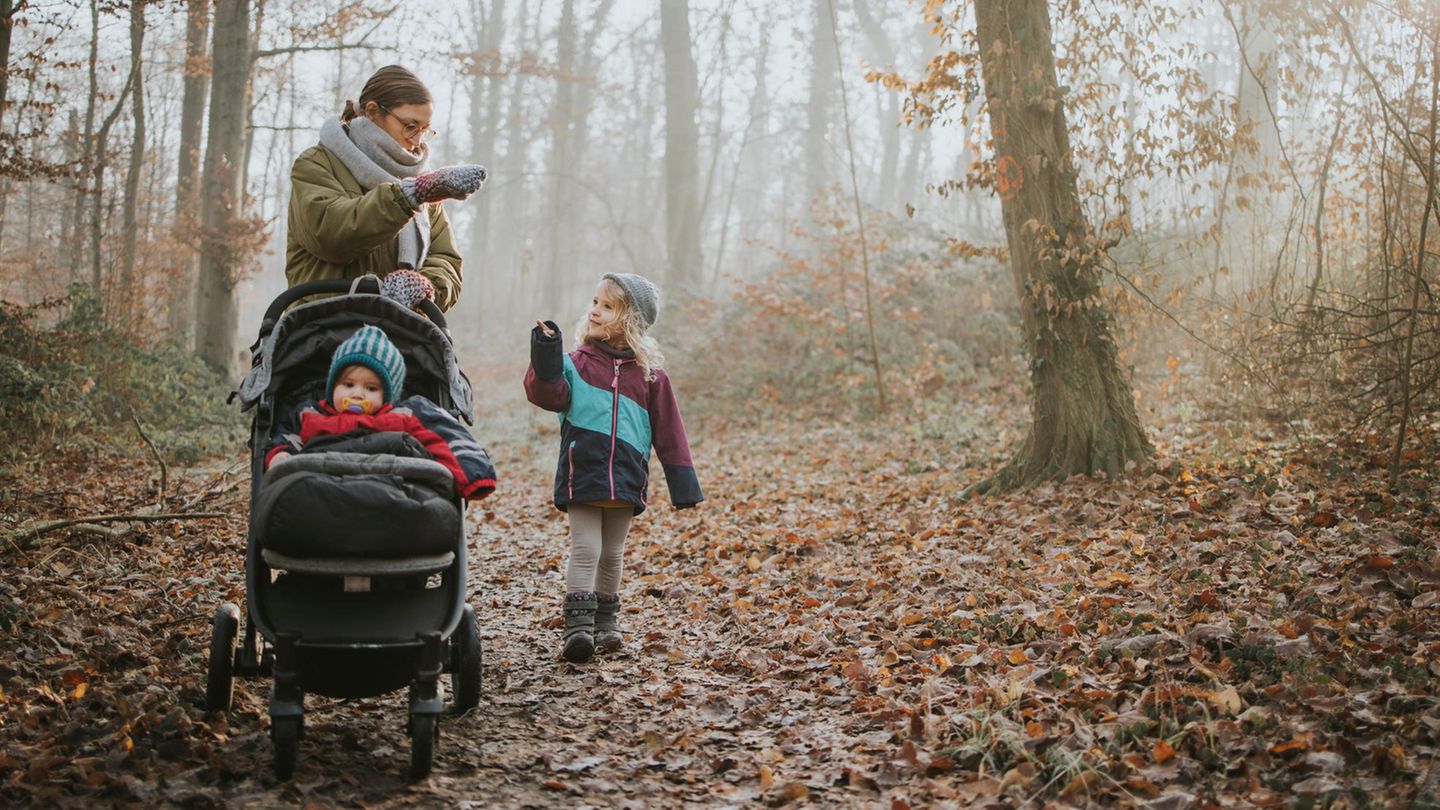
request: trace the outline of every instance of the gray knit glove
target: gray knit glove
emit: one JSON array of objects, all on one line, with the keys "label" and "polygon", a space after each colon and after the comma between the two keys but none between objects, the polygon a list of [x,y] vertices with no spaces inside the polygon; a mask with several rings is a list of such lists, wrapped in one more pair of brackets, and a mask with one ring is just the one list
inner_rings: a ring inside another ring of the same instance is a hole
[{"label": "gray knit glove", "polygon": [[481,188],[488,176],[488,171],[484,166],[473,164],[464,164],[440,169],[404,179],[400,186],[410,202],[417,207],[422,204],[448,199],[464,200]]},{"label": "gray knit glove", "polygon": [[381,289],[384,296],[391,298],[408,308],[413,308],[421,299],[435,300],[435,290],[431,281],[423,275],[414,270],[402,269],[390,273],[382,279]]}]

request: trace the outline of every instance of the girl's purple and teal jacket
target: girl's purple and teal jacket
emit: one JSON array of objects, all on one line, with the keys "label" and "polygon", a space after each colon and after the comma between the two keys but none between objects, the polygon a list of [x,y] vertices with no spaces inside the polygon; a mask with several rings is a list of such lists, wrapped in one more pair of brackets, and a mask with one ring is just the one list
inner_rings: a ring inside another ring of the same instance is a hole
[{"label": "girl's purple and teal jacket", "polygon": [[555,481],[554,504],[563,511],[572,503],[620,501],[632,504],[636,515],[645,510],[648,499],[649,453],[652,445],[663,468],[673,506],[680,508],[692,507],[703,500],[674,391],[665,372],[656,370],[654,380],[647,380],[632,351],[621,351],[602,343],[586,343],[567,355],[563,353],[560,331],[551,321],[546,323],[556,334],[548,338],[537,327],[532,330],[531,363],[524,380],[528,401],[542,408],[559,413],[561,421],[561,446]]}]

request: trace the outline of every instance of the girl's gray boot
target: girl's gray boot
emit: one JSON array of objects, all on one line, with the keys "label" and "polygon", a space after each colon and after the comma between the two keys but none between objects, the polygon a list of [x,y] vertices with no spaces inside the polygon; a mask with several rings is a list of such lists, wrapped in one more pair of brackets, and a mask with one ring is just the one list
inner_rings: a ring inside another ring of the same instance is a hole
[{"label": "girl's gray boot", "polygon": [[592,658],[595,648],[594,635],[597,605],[595,592],[575,592],[566,595],[563,608],[565,626],[563,638],[563,657],[573,663],[584,663]]},{"label": "girl's gray boot", "polygon": [[599,652],[610,653],[621,649],[622,637],[618,622],[618,614],[620,603],[619,594],[597,594],[595,621],[595,643]]}]

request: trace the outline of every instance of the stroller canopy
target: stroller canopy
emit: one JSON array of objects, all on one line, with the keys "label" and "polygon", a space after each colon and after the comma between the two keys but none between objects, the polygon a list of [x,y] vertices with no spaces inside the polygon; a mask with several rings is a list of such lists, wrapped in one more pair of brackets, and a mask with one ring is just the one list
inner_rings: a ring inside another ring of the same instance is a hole
[{"label": "stroller canopy", "polygon": [[[405,357],[407,371],[406,394],[423,394],[473,425],[473,394],[471,384],[459,368],[449,335],[428,318],[380,294],[354,293],[305,302],[286,310],[268,333],[262,328],[252,365],[238,391],[243,410],[249,410],[263,400],[274,403],[289,399],[288,394],[305,385],[314,385],[317,377],[321,383],[336,348],[359,328],[369,323],[382,329]],[[315,398],[328,397],[328,391]]]}]

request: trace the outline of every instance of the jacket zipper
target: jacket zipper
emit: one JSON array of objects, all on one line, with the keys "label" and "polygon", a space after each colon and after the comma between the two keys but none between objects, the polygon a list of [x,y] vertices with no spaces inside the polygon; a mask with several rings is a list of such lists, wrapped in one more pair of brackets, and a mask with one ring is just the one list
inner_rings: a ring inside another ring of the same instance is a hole
[{"label": "jacket zipper", "polygon": [[618,359],[614,359],[614,375],[612,381],[613,402],[612,407],[612,420],[611,445],[609,459],[609,473],[610,497],[612,501],[616,499],[614,477],[614,463],[616,448],[616,439],[618,431],[618,415],[619,399],[618,386],[620,370],[622,361]]}]

